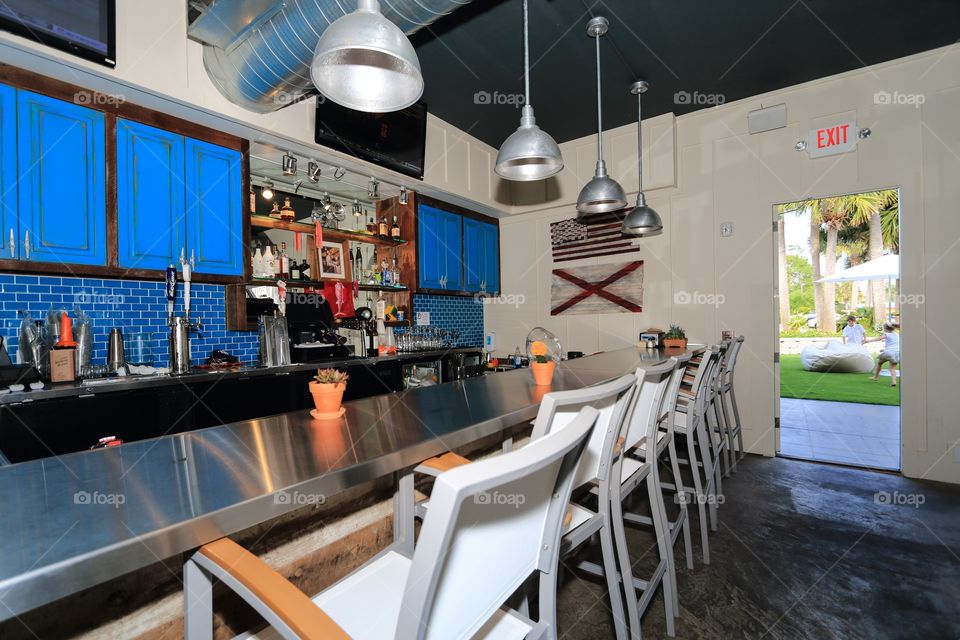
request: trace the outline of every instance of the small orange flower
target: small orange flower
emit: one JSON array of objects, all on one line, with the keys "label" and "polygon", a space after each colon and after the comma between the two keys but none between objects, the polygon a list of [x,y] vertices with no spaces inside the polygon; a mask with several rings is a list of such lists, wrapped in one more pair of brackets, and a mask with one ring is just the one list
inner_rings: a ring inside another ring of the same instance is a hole
[{"label": "small orange flower", "polygon": [[537,356],[545,356],[547,353],[547,347],[545,343],[541,341],[536,341],[532,343],[530,348],[532,355]]}]

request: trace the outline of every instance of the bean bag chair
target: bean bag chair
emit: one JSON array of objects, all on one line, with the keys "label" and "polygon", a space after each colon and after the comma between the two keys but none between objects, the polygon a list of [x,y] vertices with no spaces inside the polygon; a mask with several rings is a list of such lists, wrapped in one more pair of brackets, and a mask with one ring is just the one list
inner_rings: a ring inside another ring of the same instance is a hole
[{"label": "bean bag chair", "polygon": [[816,372],[851,373],[865,373],[871,371],[874,365],[874,360],[870,352],[864,347],[860,345],[848,345],[832,339],[822,346],[812,345],[804,348],[801,353],[801,362],[803,370]]}]

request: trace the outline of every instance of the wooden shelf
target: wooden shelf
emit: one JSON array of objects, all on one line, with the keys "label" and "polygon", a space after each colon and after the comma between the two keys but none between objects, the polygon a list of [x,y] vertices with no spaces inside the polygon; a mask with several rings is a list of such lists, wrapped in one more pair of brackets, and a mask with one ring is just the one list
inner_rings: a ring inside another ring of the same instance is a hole
[{"label": "wooden shelf", "polygon": [[374,291],[393,292],[402,293],[411,291],[408,287],[404,286],[398,287],[377,285],[361,284],[357,287],[361,291]]},{"label": "wooden shelf", "polygon": [[[397,247],[407,244],[406,240],[394,240],[387,238],[382,238],[361,232],[336,229],[323,227],[323,238],[329,240],[352,241],[391,247]],[[309,234],[313,235],[315,227],[311,224],[284,221],[279,219],[260,215],[250,215],[251,226],[255,228],[263,228],[278,229]]]},{"label": "wooden shelf", "polygon": [[[326,285],[324,281],[286,280],[286,285],[288,288],[293,287],[307,287],[322,288]],[[255,286],[277,286],[277,279],[253,279],[244,283],[244,285]]]}]

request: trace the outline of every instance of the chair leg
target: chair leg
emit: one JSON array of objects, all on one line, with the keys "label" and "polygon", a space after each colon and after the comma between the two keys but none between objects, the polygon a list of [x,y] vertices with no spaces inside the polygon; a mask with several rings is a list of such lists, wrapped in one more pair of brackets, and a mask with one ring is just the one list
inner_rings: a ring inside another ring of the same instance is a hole
[{"label": "chair leg", "polygon": [[192,561],[187,561],[184,566],[184,593],[185,603],[184,626],[184,640],[212,640],[213,636],[212,587],[212,577]]},{"label": "chair leg", "polygon": [[671,532],[666,514],[662,491],[659,481],[657,468],[655,464],[646,481],[648,488],[648,494],[651,507],[651,514],[654,524],[654,530],[657,540],[660,556],[667,564],[663,579],[664,598],[667,632],[670,637],[675,637],[675,627],[674,622],[678,614],[679,600],[677,589],[676,571]]},{"label": "chair leg", "polygon": [[722,394],[718,390],[714,402],[714,411],[716,415],[719,428],[718,434],[720,439],[723,450],[725,467],[724,472],[725,477],[729,477],[733,467],[734,463],[731,458],[732,454],[728,441],[731,435],[729,422],[726,418],[723,405],[724,402]]},{"label": "chair leg", "polygon": [[742,425],[735,393],[734,387],[731,385],[730,389],[731,403],[734,414],[737,434],[739,457],[742,459],[745,454],[742,432]]},{"label": "chair leg", "polygon": [[[623,597],[618,573],[614,542],[610,527],[611,518],[607,517],[606,524],[599,530],[604,569],[614,621],[615,632],[617,640],[624,640],[627,636],[627,627],[625,617]],[[600,508],[606,510],[609,517],[609,504],[605,506],[601,504]],[[635,614],[637,606],[633,605],[631,611]],[[620,520],[622,529],[622,515]]]},{"label": "chair leg", "polygon": [[737,430],[735,426],[731,421],[727,406],[729,401],[729,397],[727,391],[721,391],[720,396],[720,403],[723,419],[726,426],[727,443],[730,465],[731,463],[730,471],[736,473],[737,469],[738,455],[735,449],[735,439]]},{"label": "chair leg", "polygon": [[[558,637],[557,604],[557,594],[559,583],[560,563],[558,563],[554,572],[540,572],[538,605],[539,611],[539,619],[548,626],[546,638],[553,640]],[[521,606],[526,606],[528,610],[519,612],[529,618],[529,600],[526,590],[522,597]]]},{"label": "chair leg", "polygon": [[[629,552],[627,547],[622,509],[619,496],[610,499],[606,509],[607,513],[607,521],[613,530],[614,543],[616,547],[616,555],[619,562],[619,571],[623,586],[624,602],[629,622],[629,630],[630,638],[637,640],[641,637],[640,616],[636,591],[634,584]],[[605,573],[608,579],[608,587],[613,588],[608,571],[605,567]],[[612,576],[616,578],[616,572]],[[617,583],[615,578],[612,582]],[[604,559],[606,565],[606,555]]]},{"label": "chair leg", "polygon": [[[696,448],[693,442],[694,434],[688,431],[687,438],[687,443],[689,464],[693,478],[695,493],[695,497],[698,509],[700,533],[703,559],[704,564],[710,565],[709,557],[708,526],[706,511],[706,496],[701,485],[700,473]],[[683,500],[687,499],[686,491],[682,489],[682,485],[679,485],[683,494]]]},{"label": "chair leg", "polygon": [[412,471],[399,474],[397,482],[397,489],[394,496],[393,530],[394,534],[394,544],[399,552],[412,556],[414,548],[415,526],[415,506],[414,475]]},{"label": "chair leg", "polygon": [[677,488],[677,492],[679,507],[681,514],[677,521],[682,520],[682,533],[684,540],[684,549],[687,568],[691,570],[694,568],[690,527],[690,518],[686,501],[683,497],[682,481],[674,439],[671,437],[668,442],[668,447],[667,452],[670,459],[671,472],[674,478],[674,484]]}]

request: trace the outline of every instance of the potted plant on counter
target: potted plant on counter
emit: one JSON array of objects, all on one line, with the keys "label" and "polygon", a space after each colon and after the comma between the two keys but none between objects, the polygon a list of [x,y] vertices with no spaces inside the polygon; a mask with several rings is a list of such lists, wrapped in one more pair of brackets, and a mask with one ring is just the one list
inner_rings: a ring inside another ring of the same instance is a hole
[{"label": "potted plant on counter", "polygon": [[536,386],[547,386],[551,384],[555,368],[562,352],[559,339],[553,334],[541,327],[536,327],[528,335],[526,341],[526,351]]},{"label": "potted plant on counter", "polygon": [[315,409],[310,413],[315,417],[332,417],[340,415],[343,411],[342,404],[342,399],[349,377],[347,373],[334,369],[320,369],[309,384],[309,389],[314,401]]},{"label": "potted plant on counter", "polygon": [[687,339],[684,331],[679,325],[671,324],[669,329],[664,336],[663,344],[665,348],[676,348],[685,349],[687,345]]}]

